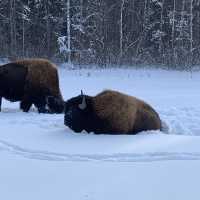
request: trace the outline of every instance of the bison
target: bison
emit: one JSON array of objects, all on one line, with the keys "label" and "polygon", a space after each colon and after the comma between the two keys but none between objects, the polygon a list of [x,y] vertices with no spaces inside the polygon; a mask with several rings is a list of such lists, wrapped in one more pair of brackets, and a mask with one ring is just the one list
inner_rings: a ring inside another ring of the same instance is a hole
[{"label": "bison", "polygon": [[139,132],[149,130],[161,130],[161,121],[156,111],[149,105],[143,101],[136,98],[116,91],[106,90],[93,97],[85,95],[82,94],[69,100],[65,102],[65,111],[64,124],[74,131],[76,132],[80,132],[84,130],[88,132],[93,132],[96,134],[136,134]]},{"label": "bison", "polygon": [[64,108],[64,102],[60,91],[59,84],[59,79],[57,70],[56,66],[49,61],[45,59],[24,59],[26,60],[21,60],[13,62],[0,66],[0,111],[1,109],[2,97],[12,102],[20,101],[20,107],[24,112],[28,112],[33,103],[37,108],[39,113],[47,113],[45,112],[54,113],[59,113],[63,112]]}]

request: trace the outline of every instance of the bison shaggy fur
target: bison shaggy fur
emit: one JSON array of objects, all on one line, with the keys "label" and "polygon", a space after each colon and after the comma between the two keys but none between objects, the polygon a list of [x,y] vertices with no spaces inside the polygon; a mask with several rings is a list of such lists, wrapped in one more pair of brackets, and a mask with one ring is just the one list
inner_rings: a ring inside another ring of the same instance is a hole
[{"label": "bison shaggy fur", "polygon": [[136,98],[116,91],[106,90],[97,95],[93,97],[85,95],[80,95],[69,100],[65,104],[65,117],[64,122],[66,126],[67,126],[76,132],[80,132],[84,130],[88,132],[93,132],[97,134],[136,134],[139,132],[149,130],[161,130],[161,121],[156,111],[149,105],[143,101]]},{"label": "bison shaggy fur", "polygon": [[[0,110],[1,108],[2,97],[8,100],[13,102],[20,101],[20,107],[24,112],[28,112],[33,103],[37,108],[40,113],[50,112],[51,113],[59,113],[63,112],[64,106],[64,102],[60,91],[59,84],[59,79],[57,70],[56,66],[49,61],[45,59],[28,59],[24,60],[13,62],[0,66]],[[48,99],[51,99],[50,103],[48,103]],[[52,99],[54,100],[52,104]],[[48,105],[50,107],[47,109]]]}]

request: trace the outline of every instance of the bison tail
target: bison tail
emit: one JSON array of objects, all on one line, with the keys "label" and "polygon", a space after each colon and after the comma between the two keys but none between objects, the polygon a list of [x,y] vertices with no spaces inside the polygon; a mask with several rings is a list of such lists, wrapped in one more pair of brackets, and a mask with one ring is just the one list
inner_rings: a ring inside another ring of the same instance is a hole
[{"label": "bison tail", "polygon": [[167,134],[169,133],[169,127],[167,123],[165,121],[161,120],[161,131]]}]

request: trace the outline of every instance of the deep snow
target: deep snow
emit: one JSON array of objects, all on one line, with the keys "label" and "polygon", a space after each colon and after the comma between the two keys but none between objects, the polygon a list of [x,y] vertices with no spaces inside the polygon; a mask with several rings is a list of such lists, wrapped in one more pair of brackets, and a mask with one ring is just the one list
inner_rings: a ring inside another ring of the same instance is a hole
[{"label": "deep snow", "polygon": [[1,160],[0,171],[0,197],[5,200],[9,199],[68,199],[73,200],[132,199],[182,199],[199,199],[200,195],[198,184],[200,176],[198,172],[200,165],[200,95],[199,91],[200,85],[200,72],[194,73],[158,70],[105,69],[101,70],[91,70],[87,69],[77,70],[66,70],[61,68],[59,72],[61,87],[65,99],[78,95],[81,89],[89,95],[94,95],[105,89],[114,89],[140,98],[151,104],[158,111],[163,121],[169,126],[169,133],[154,131],[143,132],[135,136],[127,136],[97,135],[84,133],[78,134],[74,133],[63,125],[63,115],[37,114],[34,108],[28,113],[22,113],[18,108],[18,103],[11,103],[4,100],[0,117],[0,156]]}]

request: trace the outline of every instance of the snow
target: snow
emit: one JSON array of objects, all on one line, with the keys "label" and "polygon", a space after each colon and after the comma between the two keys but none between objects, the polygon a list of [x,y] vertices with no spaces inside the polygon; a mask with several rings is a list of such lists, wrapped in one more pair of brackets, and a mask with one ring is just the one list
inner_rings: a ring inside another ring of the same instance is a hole
[{"label": "snow", "polygon": [[28,114],[18,110],[18,103],[11,103],[5,100],[3,101],[2,110],[0,114],[0,186],[1,190],[0,197],[5,200],[18,199],[23,200],[48,199],[93,200],[112,199],[119,200],[123,199],[130,200],[135,199],[167,199],[198,199],[200,195],[198,184],[200,177],[199,169],[200,165],[200,105],[199,101],[200,75],[199,71],[194,73],[173,71],[156,70],[110,69],[97,70],[93,69],[68,70],[59,68],[61,88],[65,99],[78,95],[82,89],[86,94],[94,95],[105,89],[114,89],[143,99],[153,106],[159,113],[163,122],[168,125],[168,132],[152,131],[143,132],[135,136],[127,135],[97,135],[84,133],[78,134],[73,132],[63,124],[63,115],[38,114],[34,108]]}]

